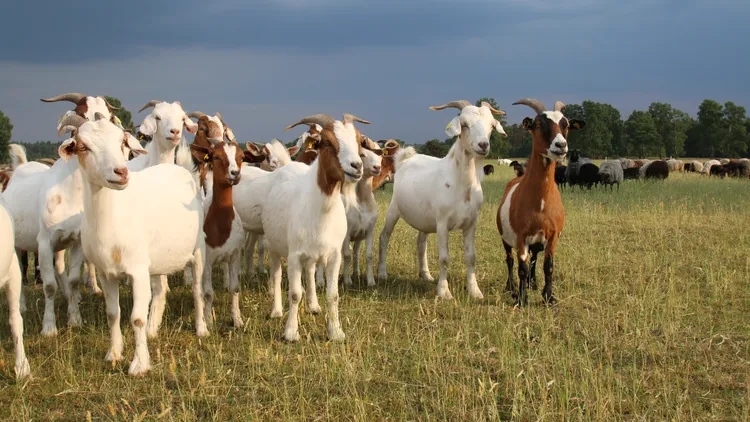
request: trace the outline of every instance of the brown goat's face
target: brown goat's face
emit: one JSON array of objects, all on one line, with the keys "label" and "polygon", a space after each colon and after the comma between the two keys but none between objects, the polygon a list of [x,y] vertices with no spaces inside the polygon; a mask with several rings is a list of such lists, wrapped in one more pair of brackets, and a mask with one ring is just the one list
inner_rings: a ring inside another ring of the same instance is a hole
[{"label": "brown goat's face", "polygon": [[586,125],[584,121],[574,119],[569,121],[560,111],[545,111],[537,115],[534,119],[526,117],[523,121],[523,127],[531,132],[533,139],[533,148],[538,151],[545,157],[553,161],[559,161],[564,159],[568,151],[567,137],[570,130],[577,130],[582,128]]},{"label": "brown goat's face", "polygon": [[212,139],[219,140],[223,139],[225,126],[222,121],[218,118],[214,116],[201,116],[198,121],[198,132],[202,132],[206,137],[208,139]]},{"label": "brown goat's face", "polygon": [[214,184],[219,184],[232,186],[238,184],[241,178],[240,169],[244,157],[244,153],[236,142],[229,142],[220,141],[212,143],[208,148],[203,146],[194,144],[189,145],[194,156],[202,156],[202,161],[211,166],[213,172]]}]

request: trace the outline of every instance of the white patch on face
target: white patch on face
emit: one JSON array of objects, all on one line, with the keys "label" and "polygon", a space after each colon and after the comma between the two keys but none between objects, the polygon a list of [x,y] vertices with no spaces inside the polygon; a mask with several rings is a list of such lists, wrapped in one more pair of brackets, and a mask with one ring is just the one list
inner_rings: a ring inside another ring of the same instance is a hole
[{"label": "white patch on face", "polygon": [[544,210],[544,199],[541,199],[540,212]]},{"label": "white patch on face", "polygon": [[[339,121],[334,121],[333,130],[339,144],[339,151],[338,156],[340,164],[347,177],[357,180],[362,176],[362,161],[358,153],[359,148],[356,135],[356,130],[353,124],[349,123],[345,124]],[[359,170],[353,167],[351,163],[359,163],[360,167]]]},{"label": "white patch on face", "polygon": [[[363,148],[362,153],[364,156],[363,162],[365,174],[373,176],[379,175],[381,171],[382,157],[369,150]],[[377,167],[377,170],[374,169]]]},{"label": "white patch on face", "polygon": [[556,159],[563,157],[567,154],[568,150],[567,141],[564,136],[559,132],[555,137],[550,143],[549,152],[551,155],[547,158]]},{"label": "white patch on face", "polygon": [[223,139],[224,135],[224,127],[222,122],[218,117],[214,116],[207,116],[209,121],[214,122],[219,127],[220,133],[219,139]]},{"label": "white patch on face", "polygon": [[517,237],[511,225],[510,220],[510,210],[512,197],[518,185],[518,183],[511,188],[502,205],[500,210],[501,216],[501,226],[503,231],[502,236],[503,240],[514,248],[516,245]]},{"label": "white patch on face", "polygon": [[101,113],[108,121],[111,117],[111,114],[108,108],[104,99],[99,97],[87,97],[87,106],[88,108],[85,114],[89,121],[94,121],[96,112]]},{"label": "white patch on face", "polygon": [[322,132],[322,127],[320,125],[316,124],[315,123],[315,128],[318,133],[321,132]]},{"label": "white patch on face", "polygon": [[543,114],[552,121],[557,124],[559,124],[559,123],[564,116],[562,112],[556,111],[545,111],[541,114]]},{"label": "white patch on face", "polygon": [[223,144],[223,148],[228,158],[228,173],[231,177],[232,171],[240,171],[235,158],[236,156],[236,145],[231,145]]}]

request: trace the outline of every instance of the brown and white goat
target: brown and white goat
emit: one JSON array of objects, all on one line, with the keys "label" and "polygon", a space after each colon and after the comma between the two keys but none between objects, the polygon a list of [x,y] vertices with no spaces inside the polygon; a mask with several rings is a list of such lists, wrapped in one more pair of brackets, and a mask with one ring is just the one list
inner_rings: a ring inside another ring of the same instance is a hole
[{"label": "brown and white goat", "polygon": [[[584,128],[585,122],[578,120],[569,120],[562,114],[563,102],[556,102],[554,110],[549,112],[539,100],[526,98],[513,103],[526,105],[532,108],[537,114],[534,119],[526,117],[523,121],[523,127],[531,133],[533,139],[532,152],[523,175],[513,179],[507,184],[497,213],[496,222],[505,248],[508,271],[507,288],[516,298],[516,304],[522,306],[528,303],[527,288],[531,280],[532,286],[536,290],[535,268],[537,254],[544,250],[544,264],[545,284],[542,295],[545,302],[552,305],[556,301],[552,293],[553,260],[558,239],[564,224],[564,211],[559,191],[555,182],[555,162],[564,159],[568,151],[567,138],[569,131]],[[516,295],[512,272],[513,268],[512,248],[517,250],[519,283],[519,293]],[[529,257],[531,257],[531,270],[529,266]]]},{"label": "brown and white goat", "polygon": [[396,141],[392,139],[387,140],[379,140],[378,142],[381,146],[383,150],[382,169],[379,175],[373,177],[372,186],[373,191],[379,188],[387,182],[392,182],[393,176],[395,172],[395,163],[394,159],[395,155],[400,149],[400,144]]},{"label": "brown and white goat", "polygon": [[318,157],[318,150],[321,140],[321,133],[323,129],[319,124],[309,124],[309,130],[302,134],[299,139],[297,146],[299,147],[300,152],[294,160],[309,165]]},{"label": "brown and white goat", "polygon": [[211,167],[213,190],[204,202],[205,219],[203,229],[206,236],[206,262],[203,275],[203,290],[207,312],[204,317],[210,326],[212,322],[212,305],[214,297],[212,282],[212,266],[216,264],[228,264],[229,289],[231,296],[231,310],[234,326],[238,328],[244,325],[239,306],[239,295],[240,291],[239,272],[241,253],[245,240],[245,234],[240,217],[233,205],[232,187],[239,183],[241,176],[240,168],[244,158],[244,153],[236,141],[223,142],[222,132],[213,132],[209,138],[210,145],[206,147],[194,143],[190,145],[194,158]]}]

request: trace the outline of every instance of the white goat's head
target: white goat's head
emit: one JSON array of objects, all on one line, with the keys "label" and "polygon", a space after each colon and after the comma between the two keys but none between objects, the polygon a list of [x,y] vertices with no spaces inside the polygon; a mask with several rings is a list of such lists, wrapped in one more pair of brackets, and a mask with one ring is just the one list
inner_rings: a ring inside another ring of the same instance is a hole
[{"label": "white goat's head", "polygon": [[152,100],[144,105],[138,112],[154,107],[152,113],[147,116],[141,124],[139,128],[139,132],[144,135],[150,137],[155,137],[160,150],[165,151],[178,145],[181,140],[183,127],[190,133],[195,133],[198,127],[187,115],[178,101],[171,103],[156,100]]},{"label": "white goat's head", "polygon": [[360,158],[362,159],[364,167],[364,177],[379,176],[382,170],[383,151],[379,145],[371,139],[365,135],[361,135],[361,139]]},{"label": "white goat's head", "polygon": [[87,121],[77,128],[77,132],[75,136],[64,141],[58,150],[59,154],[63,159],[67,160],[75,156],[78,161],[82,177],[90,183],[116,190],[122,190],[126,188],[129,182],[128,169],[126,163],[126,156],[128,148],[135,155],[147,153],[137,140],[130,134],[109,121],[104,115],[96,112],[94,121]]},{"label": "white goat's head", "polygon": [[264,145],[262,151],[266,156],[266,160],[264,163],[269,171],[274,171],[279,168],[288,164],[291,162],[291,156],[295,154],[300,149],[297,145],[287,148],[279,141],[274,139],[273,141]]},{"label": "white goat's head", "polygon": [[86,121],[94,120],[95,114],[99,113],[117,125],[122,128],[121,123],[113,112],[120,109],[109,104],[103,96],[90,96],[80,93],[67,93],[53,97],[40,99],[44,102],[54,102],[67,101],[75,104],[75,108],[67,112],[59,119],[57,124],[58,136],[64,132],[63,128],[70,126],[78,127]]},{"label": "white goat's head", "polygon": [[318,125],[322,128],[318,150],[319,165],[324,168],[327,176],[332,181],[356,182],[363,176],[363,165],[360,155],[360,149],[361,135],[352,122],[358,122],[366,124],[371,123],[350,114],[344,114],[342,121],[335,120],[330,116],[323,114],[317,114],[303,119],[284,129],[288,130],[300,124],[305,124],[311,127]]},{"label": "white goat's head", "polygon": [[447,124],[445,132],[450,138],[461,135],[466,132],[468,136],[460,136],[459,140],[464,148],[475,156],[481,158],[485,157],[490,152],[490,137],[493,129],[498,131],[502,136],[507,136],[499,120],[495,119],[493,114],[504,115],[505,111],[493,109],[488,102],[482,102],[480,107],[471,105],[468,101],[462,100],[458,100],[439,106],[433,106],[429,108],[432,110],[440,110],[451,107],[459,109],[461,113]]}]

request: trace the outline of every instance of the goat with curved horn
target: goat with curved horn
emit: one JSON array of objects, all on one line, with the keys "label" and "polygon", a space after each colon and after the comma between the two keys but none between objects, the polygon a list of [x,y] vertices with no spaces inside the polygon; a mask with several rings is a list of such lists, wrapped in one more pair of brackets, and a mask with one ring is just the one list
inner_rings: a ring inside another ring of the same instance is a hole
[{"label": "goat with curved horn", "polygon": [[494,114],[500,115],[504,115],[506,114],[504,111],[493,108],[488,102],[482,100],[481,105],[486,107]]},{"label": "goat with curved horn", "polygon": [[106,99],[107,98],[101,97],[105,99],[104,100],[107,106],[110,111],[116,110],[120,110],[122,108],[112,106]]},{"label": "goat with curved horn", "polygon": [[560,101],[556,101],[554,107],[554,111],[556,111],[561,112],[565,106],[565,104],[564,103]]},{"label": "goat with curved horn", "polygon": [[439,106],[433,106],[429,107],[429,109],[434,110],[442,110],[449,107],[456,108],[460,110],[461,110],[466,107],[471,105],[468,101],[464,100],[458,100],[456,101],[452,101],[443,105]]},{"label": "goat with curved horn", "polygon": [[343,117],[345,123],[359,122],[365,124],[371,124],[371,122],[364,120],[353,115],[351,114],[345,113],[344,112]]},{"label": "goat with curved horn", "polygon": [[148,108],[154,107],[157,104],[163,102],[159,100],[151,100],[142,107],[138,112],[139,113],[144,110]]},{"label": "goat with curved horn", "polygon": [[68,101],[77,104],[82,100],[80,99],[86,98],[86,95],[81,93],[68,93],[49,98],[45,98],[39,99],[44,102],[49,102]]},{"label": "goat with curved horn", "polygon": [[202,117],[206,116],[206,114],[202,112],[198,111],[195,111],[188,113],[188,117],[192,118],[199,119]]},{"label": "goat with curved horn", "polygon": [[538,114],[540,114],[546,110],[546,108],[544,104],[538,100],[530,98],[524,98],[513,103],[513,105],[526,105],[533,109]]},{"label": "goat with curved horn", "polygon": [[78,115],[73,114],[67,117],[59,123],[60,128],[58,131],[58,136],[63,133],[67,132],[71,132],[70,127],[71,127],[75,130],[88,120],[87,119]]},{"label": "goat with curved horn", "polygon": [[309,126],[317,124],[323,127],[334,122],[334,119],[330,116],[326,114],[316,114],[304,118],[285,128],[284,130],[287,131],[301,124],[305,124]]},{"label": "goat with curved horn", "polygon": [[107,119],[106,118],[102,113],[98,112],[95,113],[95,119],[93,120],[98,121],[103,119]]}]

